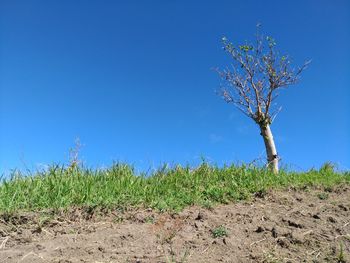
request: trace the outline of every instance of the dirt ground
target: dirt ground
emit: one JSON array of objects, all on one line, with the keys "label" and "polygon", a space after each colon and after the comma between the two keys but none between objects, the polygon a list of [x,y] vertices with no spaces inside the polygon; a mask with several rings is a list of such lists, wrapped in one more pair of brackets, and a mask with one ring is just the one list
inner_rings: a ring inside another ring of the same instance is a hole
[{"label": "dirt ground", "polygon": [[120,211],[108,212],[74,209],[68,213],[49,218],[42,214],[29,213],[10,217],[2,215],[0,225],[0,263],[23,262],[21,263],[38,262],[72,263],[81,262],[132,262],[136,263],[147,262],[293,262],[349,262],[350,258],[350,187],[342,185],[332,189],[321,189],[274,191],[257,194],[254,200],[217,206],[210,209],[193,206],[179,213],[161,213],[148,209],[136,209],[129,211]]}]

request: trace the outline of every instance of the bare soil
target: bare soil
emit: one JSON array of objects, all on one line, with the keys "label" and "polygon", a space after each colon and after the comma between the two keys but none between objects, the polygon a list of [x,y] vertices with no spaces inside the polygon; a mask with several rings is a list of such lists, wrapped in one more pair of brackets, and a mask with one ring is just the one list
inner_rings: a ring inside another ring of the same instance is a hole
[{"label": "bare soil", "polygon": [[[147,209],[133,209],[129,211],[110,211],[106,212],[98,210],[76,209],[50,217],[48,213],[24,213],[14,216],[2,215],[0,225],[0,263],[54,262],[59,263],[94,262],[204,262],[347,262],[350,258],[350,186],[344,185],[330,189],[316,189],[276,191],[265,193],[258,193],[255,198],[249,201],[220,205],[210,209],[195,206],[178,213],[162,213]],[[221,231],[213,231],[222,225]]]}]

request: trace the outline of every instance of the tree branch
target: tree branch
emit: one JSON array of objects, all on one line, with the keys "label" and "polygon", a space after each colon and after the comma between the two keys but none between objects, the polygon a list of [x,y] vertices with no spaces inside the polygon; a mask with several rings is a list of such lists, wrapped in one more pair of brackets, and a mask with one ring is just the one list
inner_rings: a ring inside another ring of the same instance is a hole
[{"label": "tree branch", "polygon": [[227,103],[232,103],[248,116],[252,118],[258,123],[271,123],[278,113],[280,109],[271,113],[272,102],[278,97],[277,91],[282,88],[297,83],[301,74],[307,67],[311,61],[307,61],[300,67],[296,70],[290,68],[290,61],[288,56],[280,56],[275,49],[276,44],[274,39],[270,37],[265,38],[259,33],[260,26],[258,23],[256,33],[255,46],[248,43],[235,46],[224,37],[222,40],[224,50],[233,58],[232,70],[228,69],[222,71],[216,70],[226,84],[221,90],[221,94]]}]

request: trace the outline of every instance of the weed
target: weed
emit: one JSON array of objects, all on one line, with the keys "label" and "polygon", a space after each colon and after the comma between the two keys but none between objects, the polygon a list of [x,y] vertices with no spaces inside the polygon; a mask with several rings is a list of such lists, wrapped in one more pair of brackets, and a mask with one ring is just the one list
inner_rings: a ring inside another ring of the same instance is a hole
[{"label": "weed", "polygon": [[337,166],[337,165],[331,162],[325,162],[321,167],[319,170],[321,173],[325,173],[326,174],[332,172],[334,172]]},{"label": "weed", "polygon": [[164,238],[164,240],[165,242],[170,244],[171,243],[173,238],[176,236],[177,233],[174,229],[173,231],[169,231],[167,234]]},{"label": "weed", "polygon": [[283,262],[280,258],[276,256],[274,251],[270,251],[268,252],[264,252],[264,258],[263,262],[268,263],[279,263]]},{"label": "weed", "polygon": [[228,232],[226,228],[223,226],[219,226],[217,227],[210,232],[212,232],[212,236],[215,238],[225,237],[228,236]]},{"label": "weed", "polygon": [[340,243],[340,248],[339,253],[337,257],[337,259],[336,257],[338,263],[345,263],[346,261],[343,247],[343,243]]},{"label": "weed", "polygon": [[321,192],[323,193],[320,193],[317,195],[320,200],[324,200],[328,199],[329,196],[328,193]]},{"label": "weed", "polygon": [[145,222],[147,223],[151,223],[152,225],[155,221],[155,218],[152,216],[148,216],[145,218]]},{"label": "weed", "polygon": [[81,162],[79,158],[79,154],[82,146],[79,138],[76,138],[74,147],[70,148],[69,153],[69,165],[68,170],[73,170],[81,164]]},{"label": "weed", "polygon": [[38,225],[39,227],[43,227],[50,222],[53,218],[53,216],[51,215],[44,215],[46,214],[42,215],[39,218]]},{"label": "weed", "polygon": [[182,256],[179,261],[176,259],[175,252],[173,250],[172,245],[170,245],[170,252],[171,258],[169,259],[167,255],[166,258],[166,262],[169,263],[185,263],[187,258],[189,255],[189,250],[190,249],[186,248]]},{"label": "weed", "polygon": [[125,219],[121,216],[116,216],[113,220],[114,223],[122,223],[124,220]]}]

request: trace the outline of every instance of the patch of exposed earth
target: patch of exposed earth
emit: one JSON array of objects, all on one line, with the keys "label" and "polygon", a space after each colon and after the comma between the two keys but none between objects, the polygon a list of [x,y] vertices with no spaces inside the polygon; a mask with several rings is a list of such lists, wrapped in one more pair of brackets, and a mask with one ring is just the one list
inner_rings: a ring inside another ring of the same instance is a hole
[{"label": "patch of exposed earth", "polygon": [[350,187],[345,185],[329,189],[324,189],[273,191],[266,194],[257,194],[254,200],[217,206],[211,209],[194,206],[179,213],[160,213],[148,208],[122,212],[118,211],[103,213],[99,211],[89,211],[77,209],[49,219],[41,213],[29,213],[9,217],[2,215],[0,225],[0,263],[23,262],[21,263],[38,262],[72,263],[81,262],[203,262],[348,262],[350,258]]}]

